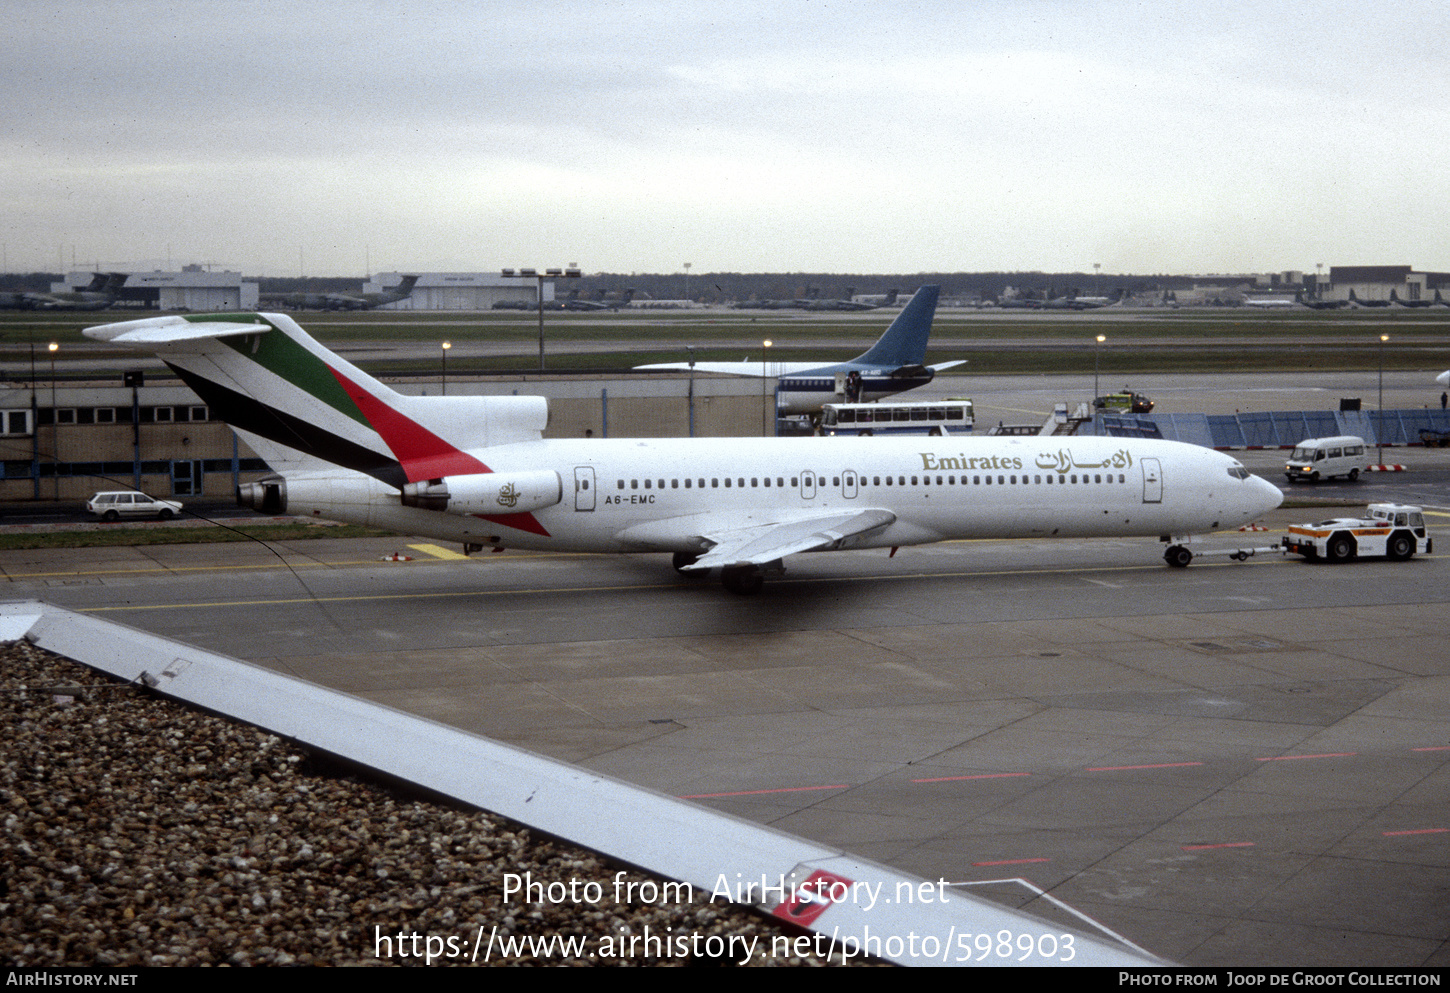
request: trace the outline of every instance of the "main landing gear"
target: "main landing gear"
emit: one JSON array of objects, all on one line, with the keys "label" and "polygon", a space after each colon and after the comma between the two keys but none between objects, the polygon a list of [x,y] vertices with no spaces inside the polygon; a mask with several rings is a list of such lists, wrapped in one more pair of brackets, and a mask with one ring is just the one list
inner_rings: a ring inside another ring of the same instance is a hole
[{"label": "main landing gear", "polygon": [[1175,544],[1170,546],[1165,550],[1164,557],[1165,561],[1171,568],[1186,568],[1193,560],[1193,554],[1185,545]]}]

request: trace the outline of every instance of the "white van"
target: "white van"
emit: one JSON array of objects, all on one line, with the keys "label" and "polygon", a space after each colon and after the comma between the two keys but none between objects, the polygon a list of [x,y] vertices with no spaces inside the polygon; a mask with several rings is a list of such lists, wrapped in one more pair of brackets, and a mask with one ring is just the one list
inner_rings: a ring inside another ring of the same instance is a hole
[{"label": "white van", "polygon": [[1307,439],[1298,443],[1286,464],[1285,473],[1289,481],[1304,480],[1314,482],[1342,475],[1350,481],[1356,480],[1367,465],[1365,454],[1366,446],[1362,438],[1354,436],[1336,436],[1316,439]]}]

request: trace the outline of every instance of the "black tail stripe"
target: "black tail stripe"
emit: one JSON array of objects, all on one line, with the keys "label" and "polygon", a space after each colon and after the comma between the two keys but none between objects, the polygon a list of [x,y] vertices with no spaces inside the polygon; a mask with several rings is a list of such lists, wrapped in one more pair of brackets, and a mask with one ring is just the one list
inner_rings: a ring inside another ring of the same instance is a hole
[{"label": "black tail stripe", "polygon": [[172,365],[170,366],[208,406],[212,414],[235,427],[334,464],[366,474],[400,490],[407,481],[406,475],[398,462],[365,447],[337,436],[305,420],[270,407],[252,397],[220,385],[185,369]]}]

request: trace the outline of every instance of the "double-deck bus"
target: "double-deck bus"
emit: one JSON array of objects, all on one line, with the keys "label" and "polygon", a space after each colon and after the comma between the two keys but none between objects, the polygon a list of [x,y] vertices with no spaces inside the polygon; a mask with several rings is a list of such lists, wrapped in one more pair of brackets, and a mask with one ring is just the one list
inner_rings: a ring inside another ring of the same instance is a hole
[{"label": "double-deck bus", "polygon": [[881,434],[905,434],[946,435],[972,432],[974,424],[973,400],[962,398],[950,398],[941,400],[922,402],[885,402],[825,404],[822,409],[819,433],[823,435],[848,435],[867,436]]}]

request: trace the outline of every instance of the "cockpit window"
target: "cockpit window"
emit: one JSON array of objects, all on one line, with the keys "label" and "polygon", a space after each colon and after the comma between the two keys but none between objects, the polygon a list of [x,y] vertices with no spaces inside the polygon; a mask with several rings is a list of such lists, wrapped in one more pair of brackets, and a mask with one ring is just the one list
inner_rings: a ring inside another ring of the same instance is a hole
[{"label": "cockpit window", "polygon": [[1242,480],[1247,479],[1251,473],[1241,465],[1235,465],[1227,468],[1226,470],[1231,477]]}]

